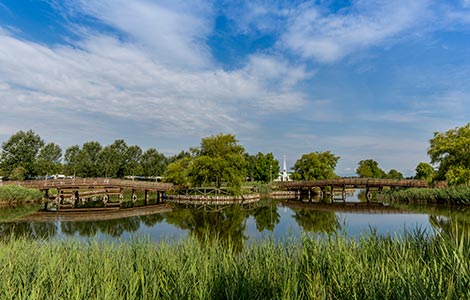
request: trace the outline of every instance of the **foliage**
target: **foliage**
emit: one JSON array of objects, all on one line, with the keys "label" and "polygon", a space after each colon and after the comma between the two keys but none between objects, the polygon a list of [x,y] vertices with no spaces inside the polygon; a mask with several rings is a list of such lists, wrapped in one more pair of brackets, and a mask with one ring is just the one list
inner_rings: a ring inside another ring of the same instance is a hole
[{"label": "foliage", "polygon": [[435,170],[429,163],[421,162],[417,165],[416,170],[415,180],[416,179],[425,180],[429,183],[431,183],[433,180],[435,176]]},{"label": "foliage", "polygon": [[77,155],[77,157],[73,159],[76,161],[76,176],[81,177],[98,177],[102,175],[102,172],[100,166],[100,154],[102,147],[100,143],[96,141],[85,142]]},{"label": "foliage", "polygon": [[37,174],[42,176],[46,175],[50,175],[60,173],[62,166],[61,167],[62,150],[58,144],[52,143],[48,143],[42,148],[41,148],[37,157],[36,164]]},{"label": "foliage", "polygon": [[463,186],[456,186],[449,188],[413,188],[398,190],[391,190],[384,192],[381,196],[385,200],[393,202],[393,201],[411,203],[433,203],[457,205],[470,205],[470,186],[461,185]]},{"label": "foliage", "polygon": [[[10,222],[21,218],[27,216],[36,212],[40,209],[40,205],[38,204],[29,204],[25,205],[17,205],[4,208],[0,208],[0,223]],[[5,232],[4,231],[0,229],[1,232]]]},{"label": "foliage", "polygon": [[188,157],[181,159],[176,161],[169,164],[164,174],[164,182],[170,182],[176,185],[181,186],[189,186],[188,175],[188,171],[190,167],[191,161],[192,160]]},{"label": "foliage", "polygon": [[9,176],[9,179],[12,180],[23,180],[25,179],[25,175],[27,171],[26,170],[24,167],[18,166],[20,167],[15,167],[11,172]]},{"label": "foliage", "polygon": [[40,150],[44,146],[44,142],[39,135],[35,134],[32,130],[26,132],[20,131],[10,137],[9,140],[2,144],[1,163],[2,168],[6,173],[10,174],[15,168],[20,167],[24,168],[25,172],[25,176],[36,176],[36,165],[35,167],[36,158]]},{"label": "foliage", "polygon": [[364,178],[382,178],[386,177],[386,175],[384,171],[378,167],[378,162],[372,159],[368,159],[366,160],[361,160],[358,164],[358,168],[356,169],[356,173],[359,177]]},{"label": "foliage", "polygon": [[436,180],[448,180],[450,184],[470,183],[470,123],[464,126],[455,128],[443,133],[435,132],[433,137],[430,141],[430,146],[428,150],[428,155],[430,156],[432,164],[439,164],[439,167]]},{"label": "foliage", "polygon": [[313,152],[308,154],[304,154],[294,165],[294,179],[301,180],[330,179],[336,177],[334,172],[337,162],[340,157],[333,154],[329,151],[324,152]]},{"label": "foliage", "polygon": [[245,159],[247,162],[247,175],[251,180],[256,181],[263,182],[267,183],[277,178],[280,170],[279,162],[275,159],[273,154],[271,153],[264,154],[259,152],[255,155],[245,154]]},{"label": "foliage", "polygon": [[162,176],[167,168],[168,163],[168,159],[164,155],[160,153],[154,148],[151,148],[145,151],[141,157],[140,162],[142,170],[142,175],[149,177]]},{"label": "foliage", "polygon": [[0,201],[5,202],[25,202],[36,201],[42,199],[42,194],[39,190],[25,188],[20,186],[12,185],[4,185],[0,187]]},{"label": "foliage", "polygon": [[190,166],[188,173],[189,181],[196,186],[201,186],[209,184],[213,184],[219,188],[224,182],[235,188],[239,188],[244,180],[246,175],[246,170],[245,159],[243,155],[244,149],[238,142],[233,134],[219,134],[217,135],[203,138],[199,147],[192,150],[195,156]]},{"label": "foliage", "polygon": [[391,169],[387,175],[386,174],[386,178],[391,179],[404,179],[403,174],[398,171],[394,169]]},{"label": "foliage", "polygon": [[470,299],[468,284],[470,277],[470,244],[468,239],[455,239],[451,236],[442,234],[431,236],[417,230],[402,237],[381,237],[371,233],[357,240],[350,240],[340,235],[333,235],[321,240],[311,236],[303,236],[300,241],[293,240],[277,243],[271,240],[246,244],[242,253],[235,252],[231,245],[212,241],[210,247],[193,238],[169,244],[164,241],[158,244],[143,240],[136,240],[129,243],[62,241],[34,241],[16,238],[0,243],[0,272],[9,276],[0,276],[0,299],[7,299],[340,299]]}]

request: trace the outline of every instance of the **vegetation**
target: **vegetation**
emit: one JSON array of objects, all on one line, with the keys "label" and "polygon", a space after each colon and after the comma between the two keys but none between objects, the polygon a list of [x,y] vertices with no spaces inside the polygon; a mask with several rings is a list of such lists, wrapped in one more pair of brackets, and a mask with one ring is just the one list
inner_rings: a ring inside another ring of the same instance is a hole
[{"label": "vegetation", "polygon": [[0,298],[7,299],[218,299],[468,299],[470,295],[468,284],[470,280],[470,246],[467,238],[456,240],[446,235],[429,236],[419,231],[400,238],[381,237],[371,234],[358,240],[349,240],[343,236],[334,235],[324,239],[304,236],[301,241],[290,240],[283,243],[276,243],[271,240],[246,245],[241,253],[234,252],[229,245],[222,245],[215,241],[210,242],[210,247],[193,239],[170,244],[163,242],[157,244],[142,240],[126,243],[112,244],[104,242],[81,243],[77,241],[54,241],[48,242],[14,238],[0,244],[0,283]]},{"label": "vegetation", "polygon": [[329,179],[337,177],[334,172],[337,162],[340,157],[335,155],[329,151],[324,152],[313,152],[308,154],[304,154],[294,165],[294,171],[293,178],[296,180],[306,180],[325,179]]},{"label": "vegetation", "polygon": [[271,153],[264,154],[259,152],[255,155],[245,154],[245,159],[247,163],[247,175],[252,181],[268,183],[277,178],[280,170],[279,162],[275,159],[273,154]]},{"label": "vegetation", "polygon": [[392,202],[397,202],[395,201],[410,203],[434,203],[456,205],[470,205],[470,186],[463,185],[447,188],[412,188],[400,190],[390,190],[386,191],[381,195],[382,199]]},{"label": "vegetation", "polygon": [[447,180],[449,185],[470,184],[470,123],[464,126],[449,130],[445,133],[435,132],[433,137],[430,141],[430,146],[428,150],[429,155],[433,164],[439,164],[436,180]]},{"label": "vegetation", "polygon": [[425,180],[429,183],[431,183],[434,179],[436,175],[434,169],[429,163],[421,162],[417,165],[416,170],[415,180],[416,179]]},{"label": "vegetation", "polygon": [[[31,214],[37,212],[39,208],[39,204],[31,205],[22,205],[10,207],[2,208],[0,208],[0,223],[8,222],[13,221]],[[4,233],[4,230],[1,230],[2,233]]]},{"label": "vegetation", "polygon": [[20,186],[12,185],[4,185],[0,187],[0,202],[5,202],[9,203],[18,202],[28,202],[41,200],[43,196],[41,192],[37,190],[33,189],[28,189]]},{"label": "vegetation", "polygon": [[381,179],[379,178],[396,179],[403,179],[403,175],[398,170],[392,169],[387,173],[378,167],[378,162],[372,159],[368,159],[366,160],[361,160],[358,164],[358,168],[356,169],[356,173],[359,177],[364,178],[376,178]]}]

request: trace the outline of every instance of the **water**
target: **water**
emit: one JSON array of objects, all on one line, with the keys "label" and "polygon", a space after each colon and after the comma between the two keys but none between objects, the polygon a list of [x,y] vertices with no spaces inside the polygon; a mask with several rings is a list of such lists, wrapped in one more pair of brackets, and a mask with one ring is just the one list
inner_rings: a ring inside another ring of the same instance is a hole
[{"label": "water", "polygon": [[87,241],[93,239],[115,241],[126,241],[138,237],[144,237],[151,240],[174,240],[193,236],[200,239],[210,236],[240,244],[246,242],[268,238],[279,240],[298,237],[304,232],[318,235],[339,232],[343,233],[350,237],[355,238],[373,231],[381,235],[403,235],[404,231],[424,230],[431,234],[437,231],[470,230],[470,213],[466,208],[426,206],[413,207],[407,206],[398,208],[390,206],[367,205],[359,202],[357,193],[348,197],[348,204],[323,205],[295,202],[267,202],[252,208],[236,206],[227,207],[218,212],[181,208],[177,208],[149,215],[97,221],[65,221],[55,217],[54,213],[48,213],[48,220],[23,222],[19,221],[0,223],[0,237],[17,236],[25,236],[37,239],[59,240],[69,238]]}]

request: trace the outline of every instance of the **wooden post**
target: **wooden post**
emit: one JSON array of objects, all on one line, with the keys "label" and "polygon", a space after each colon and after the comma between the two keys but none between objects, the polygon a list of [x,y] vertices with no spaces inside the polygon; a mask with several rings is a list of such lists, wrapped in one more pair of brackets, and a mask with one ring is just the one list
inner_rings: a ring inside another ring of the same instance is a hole
[{"label": "wooden post", "polygon": [[120,208],[122,208],[123,202],[123,197],[124,199],[123,194],[123,188],[120,188],[119,198]]},{"label": "wooden post", "polygon": [[144,197],[145,199],[145,205],[148,205],[148,190],[146,190],[144,191],[145,195]]},{"label": "wooden post", "polygon": [[308,202],[310,203],[312,199],[311,198],[311,188],[308,188]]},{"label": "wooden post", "polygon": [[135,193],[135,189],[132,189],[132,207],[134,207],[137,199],[137,197]]},{"label": "wooden post", "polygon": [[342,194],[342,198],[344,204],[346,201],[346,191],[344,186],[343,185]]}]

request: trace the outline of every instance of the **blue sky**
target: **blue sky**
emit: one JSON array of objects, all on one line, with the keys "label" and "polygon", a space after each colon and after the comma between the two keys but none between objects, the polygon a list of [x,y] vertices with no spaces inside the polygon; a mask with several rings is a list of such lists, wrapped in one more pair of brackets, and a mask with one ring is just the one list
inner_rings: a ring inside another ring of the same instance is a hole
[{"label": "blue sky", "polygon": [[220,133],[233,133],[249,153],[273,152],[280,161],[286,154],[289,167],[304,153],[329,150],[341,157],[335,172],[344,176],[353,175],[360,159],[375,159],[386,172],[394,167],[406,175],[412,175],[417,163],[430,160],[425,152],[434,133],[470,123],[470,1],[437,1],[425,0],[403,1],[326,1],[245,1],[57,0],[0,0],[0,143],[18,131],[32,129],[47,141],[57,142],[64,148],[95,139],[105,145],[121,138],[145,148],[154,147],[168,156],[198,145],[202,137]]}]

